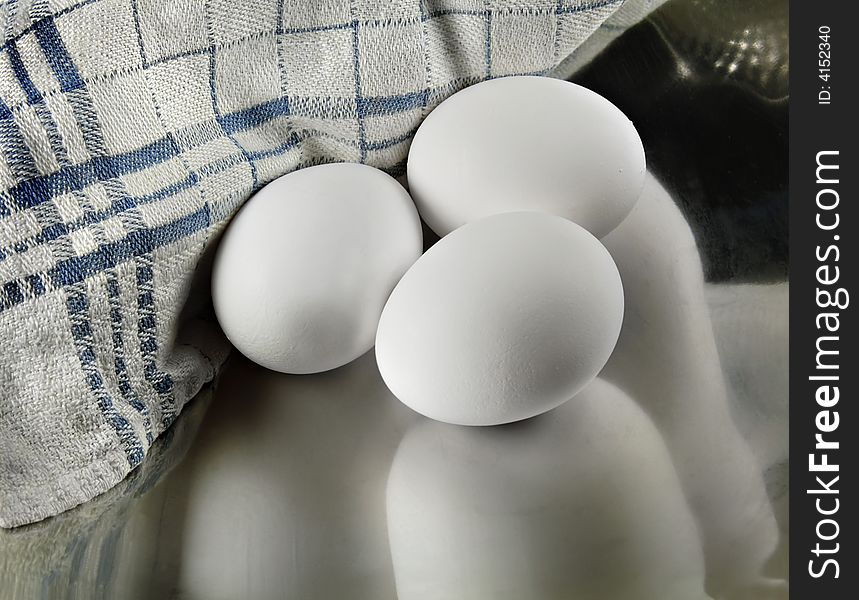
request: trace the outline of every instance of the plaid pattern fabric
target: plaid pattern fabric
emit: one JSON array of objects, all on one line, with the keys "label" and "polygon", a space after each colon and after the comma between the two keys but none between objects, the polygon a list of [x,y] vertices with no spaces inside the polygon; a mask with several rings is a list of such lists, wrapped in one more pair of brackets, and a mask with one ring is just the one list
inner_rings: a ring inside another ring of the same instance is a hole
[{"label": "plaid pattern fabric", "polygon": [[56,514],[108,490],[141,462],[151,444],[220,365],[228,352],[224,339],[204,316],[209,284],[199,263],[230,216],[261,185],[291,170],[328,161],[362,162],[401,175],[411,136],[427,112],[456,90],[486,78],[516,74],[548,74],[623,4],[617,0],[0,0],[0,465],[0,525],[8,528]]}]

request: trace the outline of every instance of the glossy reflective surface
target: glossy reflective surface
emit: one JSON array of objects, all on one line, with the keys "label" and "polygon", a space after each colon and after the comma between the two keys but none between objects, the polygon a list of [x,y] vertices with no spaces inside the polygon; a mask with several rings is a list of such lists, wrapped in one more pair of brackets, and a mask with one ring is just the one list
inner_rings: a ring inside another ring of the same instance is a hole
[{"label": "glossy reflective surface", "polygon": [[609,98],[632,119],[643,139],[648,165],[674,196],[696,234],[708,280],[780,281],[787,277],[787,194],[788,174],[787,21],[788,3],[783,0],[673,0],[625,34],[572,79]]},{"label": "glossy reflective surface", "polygon": [[575,79],[605,94],[630,114],[641,131],[653,173],[637,211],[605,240],[625,279],[627,311],[620,346],[600,379],[569,403],[541,417],[502,427],[472,430],[428,421],[397,402],[383,385],[372,353],[337,371],[311,376],[286,376],[264,370],[236,355],[227,366],[217,387],[194,400],[143,466],[110,493],[56,518],[14,531],[0,531],[0,598],[125,598],[478,599],[669,600],[786,598],[787,498],[787,376],[786,177],[781,160],[786,144],[786,47],[780,2],[714,2],[675,0],[624,36]]},{"label": "glossy reflective surface", "polygon": [[[401,405],[385,390],[371,353],[342,369],[319,376],[287,376],[265,371],[240,358],[233,359],[210,406],[207,394],[196,400],[171,439],[160,445],[159,462],[108,495],[48,522],[2,534],[4,593],[12,597],[138,598],[461,598],[704,599],[704,563],[697,530],[666,448],[652,422],[627,395],[602,380],[559,409],[529,421],[497,428],[469,429],[428,421]],[[732,311],[747,315],[751,295],[764,294],[770,302],[782,295],[779,288],[748,288],[738,293],[711,290],[711,299],[730,324]],[[746,426],[761,460],[778,453],[782,435],[747,418]],[[743,364],[731,365],[727,370],[753,387],[766,385]],[[731,333],[724,322],[716,331]]]}]

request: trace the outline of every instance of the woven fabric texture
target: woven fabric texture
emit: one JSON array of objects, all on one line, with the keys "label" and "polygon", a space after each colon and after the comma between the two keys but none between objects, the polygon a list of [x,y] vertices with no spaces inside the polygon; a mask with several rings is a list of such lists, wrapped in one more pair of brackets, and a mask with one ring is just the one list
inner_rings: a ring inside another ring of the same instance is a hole
[{"label": "woven fabric texture", "polygon": [[[412,134],[428,111],[453,92],[486,78],[518,74],[549,74],[624,4],[613,0],[0,0],[0,437],[0,526],[13,527],[57,514],[113,487],[143,460],[150,446],[225,359],[229,347],[206,315],[208,284],[200,266],[227,220],[254,191],[277,176],[304,166],[333,161],[361,162],[401,175]],[[642,15],[654,2],[628,0]]]}]

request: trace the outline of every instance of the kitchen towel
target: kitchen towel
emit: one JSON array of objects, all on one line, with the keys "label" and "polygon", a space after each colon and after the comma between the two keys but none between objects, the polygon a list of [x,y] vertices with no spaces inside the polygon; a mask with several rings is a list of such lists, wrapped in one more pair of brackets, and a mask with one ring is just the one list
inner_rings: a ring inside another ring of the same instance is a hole
[{"label": "kitchen towel", "polygon": [[229,348],[210,317],[205,263],[220,230],[249,195],[273,178],[304,166],[333,161],[361,162],[402,175],[409,143],[422,118],[449,94],[483,79],[518,74],[550,75],[599,29],[607,41],[661,3],[656,0],[0,0],[0,415],[0,526],[13,527],[55,515],[110,489],[143,461],[148,449],[225,359]]}]

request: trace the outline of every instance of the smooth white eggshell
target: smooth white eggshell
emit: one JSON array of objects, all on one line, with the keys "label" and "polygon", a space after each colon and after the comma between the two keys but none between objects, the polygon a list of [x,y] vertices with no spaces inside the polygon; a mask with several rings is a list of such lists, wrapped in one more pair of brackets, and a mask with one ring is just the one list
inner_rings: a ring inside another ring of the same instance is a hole
[{"label": "smooth white eggshell", "polygon": [[307,168],[276,179],[251,198],[228,226],[216,255],[211,286],[217,318],[229,340],[247,357],[270,370],[298,374],[327,371],[352,361],[372,347],[379,317],[389,294],[406,269],[419,257],[423,246],[420,221],[410,196],[395,180],[383,172],[364,165],[340,163]]},{"label": "smooth white eggshell", "polygon": [[418,412],[436,420],[465,425],[491,425],[515,421],[540,414],[568,400],[594,378],[610,356],[619,335],[623,312],[623,289],[618,271],[605,247],[587,231],[566,219],[542,213],[521,212],[496,215],[464,226],[439,241],[410,268],[393,291],[382,313],[376,340],[377,361],[384,381],[401,401]]},{"label": "smooth white eggshell", "polygon": [[632,122],[607,99],[579,85],[548,77],[520,76],[490,80],[471,86],[451,96],[430,113],[416,133],[408,158],[408,184],[421,216],[440,237],[466,223],[495,213],[534,210],[559,215],[574,221],[600,238],[616,227],[630,211],[642,189],[645,172],[645,157],[642,142]]}]

